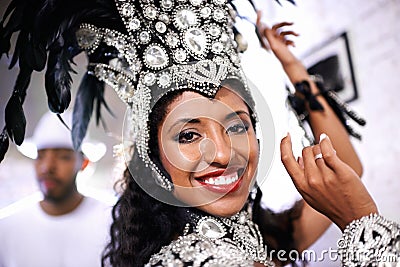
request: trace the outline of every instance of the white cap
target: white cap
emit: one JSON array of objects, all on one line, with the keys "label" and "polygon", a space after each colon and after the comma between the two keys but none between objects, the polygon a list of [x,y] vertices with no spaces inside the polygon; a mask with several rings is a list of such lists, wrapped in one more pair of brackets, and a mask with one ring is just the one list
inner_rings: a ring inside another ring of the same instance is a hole
[{"label": "white cap", "polygon": [[[66,125],[64,125],[55,113],[49,112],[45,113],[37,124],[32,137],[30,138],[26,138],[22,145],[18,147],[19,151],[26,156],[35,159],[37,156],[37,151],[43,149],[65,148],[70,149],[74,149],[73,146],[71,134],[72,124],[72,112],[66,111],[60,115]],[[82,143],[81,147],[83,153],[87,156],[89,160],[93,162],[97,161],[104,156],[106,149],[105,144],[99,142],[97,143],[89,142],[86,137]]]},{"label": "white cap", "polygon": [[71,136],[72,122],[72,112],[66,111],[60,115],[66,125],[64,125],[55,113],[49,112],[45,113],[40,120],[36,126],[33,135],[32,140],[35,145],[37,150],[45,149],[58,148],[66,148],[73,149],[73,145]]}]

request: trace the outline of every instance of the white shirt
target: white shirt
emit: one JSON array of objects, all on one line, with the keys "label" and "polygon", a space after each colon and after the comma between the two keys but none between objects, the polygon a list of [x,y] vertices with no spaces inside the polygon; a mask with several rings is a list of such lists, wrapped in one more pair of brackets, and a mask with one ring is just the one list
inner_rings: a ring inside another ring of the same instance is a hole
[{"label": "white shirt", "polygon": [[111,223],[111,209],[108,205],[89,197],[85,197],[81,204],[73,212],[59,216],[52,216],[45,213],[37,202],[32,205],[15,214],[0,220],[0,267],[94,267],[101,266],[101,254],[108,240],[110,223]]}]

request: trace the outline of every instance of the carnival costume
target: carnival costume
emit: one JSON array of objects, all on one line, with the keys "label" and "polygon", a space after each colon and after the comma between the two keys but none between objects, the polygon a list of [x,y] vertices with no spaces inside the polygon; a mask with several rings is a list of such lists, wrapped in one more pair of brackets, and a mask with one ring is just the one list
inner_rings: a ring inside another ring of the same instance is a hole
[{"label": "carnival costume", "polygon": [[[235,10],[228,0],[114,0],[35,1],[13,0],[7,10],[0,27],[0,54],[8,53],[11,47],[10,40],[13,33],[19,31],[18,37],[10,67],[19,62],[20,71],[11,97],[6,108],[6,126],[0,136],[0,159],[4,157],[10,138],[18,145],[22,143],[25,133],[25,119],[22,108],[32,71],[42,71],[47,65],[45,81],[49,107],[54,113],[62,113],[68,106],[71,99],[70,86],[73,57],[84,51],[89,59],[88,69],[78,90],[74,108],[74,119],[72,134],[75,148],[79,148],[86,131],[92,113],[95,109],[98,121],[100,117],[100,106],[106,104],[104,97],[104,84],[110,85],[127,106],[129,117],[129,135],[135,143],[135,154],[151,171],[158,185],[166,192],[173,191],[173,184],[160,165],[151,158],[149,146],[149,117],[155,104],[164,96],[174,91],[191,90],[212,99],[222,86],[228,86],[238,93],[248,105],[255,121],[254,103],[244,74],[241,68],[234,28]],[[274,265],[264,249],[262,237],[256,224],[252,222],[251,211],[244,210],[230,218],[218,218],[188,209],[188,223],[183,234],[151,257],[148,266],[251,266],[255,261],[268,266]],[[344,233],[345,246],[341,246],[343,256],[364,249],[368,250],[363,259],[343,257],[345,266],[370,266],[383,253],[400,256],[400,238],[399,225],[377,216],[370,216],[351,223]],[[306,100],[313,101],[312,95],[306,95]]]}]

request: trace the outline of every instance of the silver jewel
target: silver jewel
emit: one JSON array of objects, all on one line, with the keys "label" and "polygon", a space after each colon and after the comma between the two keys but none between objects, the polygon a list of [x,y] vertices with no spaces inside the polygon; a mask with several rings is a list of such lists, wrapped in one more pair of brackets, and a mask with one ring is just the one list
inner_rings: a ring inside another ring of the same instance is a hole
[{"label": "silver jewel", "polygon": [[145,6],[144,13],[145,17],[149,19],[154,20],[157,16],[157,9],[153,6],[147,6],[146,8]]},{"label": "silver jewel", "polygon": [[245,224],[245,223],[247,219],[245,214],[244,213],[240,213],[242,214],[239,214],[239,218],[238,222],[241,224]]},{"label": "silver jewel", "polygon": [[120,77],[118,80],[118,93],[121,98],[126,100],[127,99],[131,98],[134,94],[134,91],[129,84],[124,78],[125,77]]},{"label": "silver jewel", "polygon": [[215,220],[211,218],[206,217],[198,223],[196,231],[201,235],[208,238],[213,239],[217,239],[223,237],[226,233],[224,228],[222,224]]},{"label": "silver jewel", "polygon": [[97,47],[97,46],[99,42],[99,38],[96,31],[92,29],[88,28],[84,28],[82,27],[76,31],[76,35],[77,41],[80,47],[87,50],[92,50]]},{"label": "silver jewel", "polygon": [[206,6],[207,7],[203,7],[200,11],[200,13],[201,17],[206,18],[207,18],[211,15],[212,11],[210,7]]},{"label": "silver jewel", "polygon": [[211,25],[208,29],[208,31],[212,37],[216,38],[221,35],[221,30],[219,26],[215,25]]},{"label": "silver jewel", "polygon": [[176,27],[180,29],[186,29],[197,24],[198,20],[196,13],[189,9],[181,9],[180,11],[179,9],[175,15],[174,22]]},{"label": "silver jewel", "polygon": [[105,41],[108,45],[112,45],[112,44],[116,38],[116,37],[113,31],[106,31],[105,36]]},{"label": "silver jewel", "polygon": [[123,50],[126,44],[126,43],[125,39],[121,37],[117,37],[112,44],[113,45],[118,49],[121,50]]},{"label": "silver jewel", "polygon": [[232,62],[235,64],[239,64],[240,63],[240,59],[236,54],[232,54],[230,57]]},{"label": "silver jewel", "polygon": [[139,35],[139,40],[142,44],[146,44],[150,42],[150,36],[149,32],[146,31],[142,31]]},{"label": "silver jewel", "polygon": [[114,69],[123,71],[129,74],[132,74],[130,70],[130,66],[125,58],[116,58],[111,60],[110,59],[109,65],[114,68]]},{"label": "silver jewel", "polygon": [[144,83],[148,86],[152,86],[155,82],[156,81],[156,77],[154,73],[150,72],[150,73],[145,74],[143,80],[144,78]]},{"label": "silver jewel", "polygon": [[224,11],[221,9],[219,8],[215,10],[213,14],[213,17],[216,21],[221,22],[224,20],[225,20],[226,16]]},{"label": "silver jewel", "polygon": [[166,52],[161,46],[157,45],[151,45],[145,50],[144,55],[144,59],[147,65],[151,68],[155,69],[159,69],[163,68],[167,66],[169,62],[168,57]]},{"label": "silver jewel", "polygon": [[136,57],[136,50],[134,46],[130,44],[131,45],[126,46],[126,47],[125,51],[127,56],[129,57],[127,58],[132,58]]},{"label": "silver jewel", "polygon": [[187,57],[187,55],[184,49],[177,49],[174,54],[174,58],[177,62],[181,62],[180,63],[185,61]]},{"label": "silver jewel", "polygon": [[222,5],[226,4],[226,0],[213,0],[214,3],[218,5]]},{"label": "silver jewel", "polygon": [[167,28],[164,22],[158,21],[155,25],[156,30],[160,33],[164,33],[166,32]]},{"label": "silver jewel", "polygon": [[211,48],[214,53],[219,54],[224,50],[224,47],[222,43],[220,42],[215,42],[212,44],[212,48]]},{"label": "silver jewel", "polygon": [[179,40],[178,35],[177,35],[173,33],[169,33],[168,35],[167,33],[166,41],[168,45],[172,48],[176,48],[179,44]]},{"label": "silver jewel", "polygon": [[222,33],[220,39],[221,42],[226,46],[230,45],[229,44],[230,39],[231,40],[227,33]]},{"label": "silver jewel", "polygon": [[170,22],[170,17],[166,14],[160,14],[159,16],[159,20],[165,23],[165,24],[169,24]]},{"label": "silver jewel", "polygon": [[140,61],[139,60],[135,60],[132,65],[132,70],[137,73],[140,72],[140,71],[142,67],[142,65]]},{"label": "silver jewel", "polygon": [[134,18],[130,20],[128,24],[129,29],[133,31],[135,31],[140,28],[140,20],[136,18]]},{"label": "silver jewel", "polygon": [[171,77],[169,73],[167,72],[165,72],[161,74],[158,79],[158,85],[163,88],[166,88],[170,86],[171,82]]},{"label": "silver jewel", "polygon": [[194,6],[200,6],[202,4],[203,0],[190,0],[190,3]]},{"label": "silver jewel", "polygon": [[161,7],[166,10],[171,10],[171,9],[173,6],[173,0],[162,0],[161,3]]},{"label": "silver jewel", "polygon": [[132,5],[128,4],[124,4],[122,7],[122,12],[121,12],[123,16],[128,17],[132,16],[134,13],[134,7]]},{"label": "silver jewel", "polygon": [[186,46],[190,51],[196,55],[202,55],[206,52],[207,46],[207,37],[204,31],[198,28],[190,28],[185,32],[184,37],[184,41]]},{"label": "silver jewel", "polygon": [[104,78],[111,87],[112,85],[114,89],[117,90],[115,87],[117,83],[115,82],[116,78],[116,74],[113,72],[108,72],[108,73],[103,70],[106,74],[104,77]]}]

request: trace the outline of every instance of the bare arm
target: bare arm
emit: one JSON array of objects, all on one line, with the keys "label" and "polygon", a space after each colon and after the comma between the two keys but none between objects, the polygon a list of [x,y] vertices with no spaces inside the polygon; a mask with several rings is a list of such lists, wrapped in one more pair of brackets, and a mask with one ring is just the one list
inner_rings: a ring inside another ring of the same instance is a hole
[{"label": "bare arm", "polygon": [[[326,133],[330,138],[337,152],[338,157],[352,168],[360,177],[362,174],[362,165],[350,141],[348,133],[334,112],[322,96],[317,96],[317,100],[321,103],[324,109],[323,111],[313,111],[307,106],[307,110],[310,114],[309,119],[310,124],[317,143],[320,141],[318,139],[321,133]],[[281,27],[293,25],[285,22],[274,25],[272,28],[265,27],[264,34],[268,41],[272,51],[282,64],[282,66],[290,80],[294,84],[305,80],[309,82],[313,94],[320,93],[316,85],[309,75],[306,69],[300,60],[297,59],[291,52],[288,47],[295,44],[291,41],[286,40],[286,35],[298,35],[291,31],[280,31]]]},{"label": "bare arm", "polygon": [[[324,111],[313,111],[307,106],[309,114],[309,122],[317,142],[319,142],[319,137],[321,133],[325,133],[330,136],[333,144],[337,151],[337,156],[344,162],[351,166],[358,175],[362,176],[362,165],[350,141],[348,133],[334,112],[322,96],[318,96],[317,99],[323,107]],[[267,40],[270,48],[281,63],[284,70],[293,84],[307,80],[310,85],[312,93],[316,94],[319,92],[317,87],[310,77],[302,63],[291,53],[288,46],[294,46],[293,42],[285,38],[290,35],[297,36],[297,34],[291,31],[281,31],[282,26],[289,26],[292,24],[284,22],[273,26],[272,28],[264,27],[261,33]],[[296,246],[299,251],[306,249],[312,244],[324,233],[331,223],[328,218],[314,209],[306,203],[305,204],[300,217],[293,222],[294,230],[294,238]]]}]

